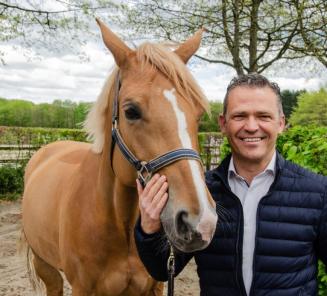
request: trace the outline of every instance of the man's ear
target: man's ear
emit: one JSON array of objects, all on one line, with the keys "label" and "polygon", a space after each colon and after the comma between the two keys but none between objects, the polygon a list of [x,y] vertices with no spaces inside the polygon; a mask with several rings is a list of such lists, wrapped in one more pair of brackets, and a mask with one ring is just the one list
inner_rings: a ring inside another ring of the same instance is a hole
[{"label": "man's ear", "polygon": [[285,127],[285,115],[281,115],[279,121],[279,131],[278,133],[280,134],[284,131]]},{"label": "man's ear", "polygon": [[226,133],[226,119],[225,115],[221,114],[220,114],[218,118],[218,122],[220,127],[221,132],[225,135]]}]

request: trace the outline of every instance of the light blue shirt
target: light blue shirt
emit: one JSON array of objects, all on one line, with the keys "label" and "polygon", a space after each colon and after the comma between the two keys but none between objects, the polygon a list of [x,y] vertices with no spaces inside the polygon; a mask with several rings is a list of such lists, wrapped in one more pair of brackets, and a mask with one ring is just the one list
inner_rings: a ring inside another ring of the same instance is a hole
[{"label": "light blue shirt", "polygon": [[237,173],[234,164],[232,156],[229,164],[228,175],[228,182],[232,191],[239,199],[242,205],[244,221],[242,269],[244,283],[247,295],[249,295],[253,277],[253,261],[255,244],[257,208],[260,201],[267,193],[275,178],[276,164],[276,152],[275,152],[270,162],[264,171],[254,177],[250,185],[247,184],[246,180]]}]

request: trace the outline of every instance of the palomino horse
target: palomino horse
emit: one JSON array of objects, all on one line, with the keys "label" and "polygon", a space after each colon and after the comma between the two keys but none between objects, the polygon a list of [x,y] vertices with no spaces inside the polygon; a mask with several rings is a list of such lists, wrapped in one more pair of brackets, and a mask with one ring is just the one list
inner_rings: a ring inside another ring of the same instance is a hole
[{"label": "palomino horse", "polygon": [[[198,147],[197,132],[199,117],[207,106],[205,98],[184,64],[198,48],[201,38],[201,30],[173,52],[161,46],[147,43],[133,51],[102,23],[98,21],[105,44],[114,56],[117,67],[107,81],[96,103],[88,115],[86,127],[93,140],[93,144],[68,141],[56,142],[42,148],[32,157],[26,169],[23,202],[23,228],[28,245],[34,254],[33,267],[46,286],[48,296],[63,295],[63,281],[59,271],[63,272],[71,285],[73,296],[108,295],[162,295],[162,284],[154,281],[146,271],[138,257],[133,237],[133,228],[139,215],[136,185],[136,171],[120,148],[121,142],[113,145],[112,131],[118,129],[126,149],[132,155],[146,162],[166,153],[178,149],[188,152]],[[214,203],[205,185],[202,167],[194,155],[185,160],[185,155],[177,161],[169,160],[159,172],[166,175],[169,183],[169,198],[161,217],[164,228],[171,243],[181,250],[190,252],[206,247],[209,243],[215,230],[217,219]],[[112,112],[117,114],[112,121]]]}]

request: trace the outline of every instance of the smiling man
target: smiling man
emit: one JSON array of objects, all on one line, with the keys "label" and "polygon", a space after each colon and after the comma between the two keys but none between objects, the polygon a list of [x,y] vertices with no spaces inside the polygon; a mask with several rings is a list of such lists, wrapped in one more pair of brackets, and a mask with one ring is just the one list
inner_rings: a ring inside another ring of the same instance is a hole
[{"label": "smiling man", "polygon": [[[317,259],[327,262],[327,178],[308,171],[284,159],[276,150],[277,135],[283,131],[285,122],[278,85],[258,74],[249,74],[234,78],[228,87],[224,102],[224,112],[219,118],[220,128],[228,139],[232,152],[217,168],[206,173],[206,183],[217,204],[217,212],[220,216],[215,235],[210,245],[204,250],[189,254],[176,252],[176,275],[180,272],[190,259],[194,256],[197,264],[200,281],[201,295],[236,296],[277,296],[312,296],[317,295]],[[159,280],[167,280],[166,264],[168,257],[168,250],[162,250],[163,238],[160,220],[160,214],[166,202],[168,184],[164,176],[155,175],[143,190],[138,183],[141,217],[135,229],[135,239],[141,259],[152,276]]]}]

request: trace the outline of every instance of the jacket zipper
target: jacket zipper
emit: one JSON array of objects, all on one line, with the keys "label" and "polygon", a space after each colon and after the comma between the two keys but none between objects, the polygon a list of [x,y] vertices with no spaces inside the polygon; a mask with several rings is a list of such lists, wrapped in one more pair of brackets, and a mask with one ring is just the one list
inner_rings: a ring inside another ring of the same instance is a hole
[{"label": "jacket zipper", "polygon": [[258,206],[256,210],[256,226],[255,241],[253,257],[253,263],[252,270],[253,276],[251,284],[249,296],[255,295],[253,294],[254,288],[253,283],[255,275],[255,257],[257,245],[257,240],[258,224],[258,220],[259,214],[258,210],[262,201],[268,197],[272,194],[272,190],[277,182],[280,176],[278,173],[277,168],[276,170],[276,174],[274,182],[271,185],[269,189],[267,194],[263,197],[261,199],[258,204]]},{"label": "jacket zipper", "polygon": [[242,256],[242,250],[243,246],[241,245],[240,244],[240,238],[242,233],[242,239],[243,237],[243,223],[244,225],[243,219],[244,221],[243,213],[243,209],[241,203],[239,199],[229,188],[222,179],[222,183],[224,184],[226,190],[233,198],[237,203],[241,216],[238,220],[237,234],[236,247],[236,282],[237,286],[240,291],[242,296],[247,296],[243,280],[242,270],[242,266],[240,264],[240,256]]},{"label": "jacket zipper", "polygon": [[244,219],[242,206],[238,198],[232,193],[234,197],[234,199],[237,198],[239,210],[240,210],[241,216],[238,222],[237,236],[236,247],[236,271],[237,269],[236,278],[236,282],[239,289],[242,295],[247,296],[245,289],[243,278],[242,269],[242,264],[239,263],[242,262],[241,257],[243,255],[242,251],[243,247],[240,243],[240,231],[242,235],[242,242],[243,240],[243,233],[244,235],[243,227],[244,223],[243,221]]},{"label": "jacket zipper", "polygon": [[269,191],[259,202],[258,206],[256,210],[256,226],[255,241],[253,253],[252,273],[253,275],[251,284],[250,289],[249,296],[253,295],[253,291],[254,289],[253,284],[255,273],[255,257],[257,245],[257,240],[258,222],[258,215],[259,217],[258,211],[261,201],[267,197],[271,195],[271,194]]}]

